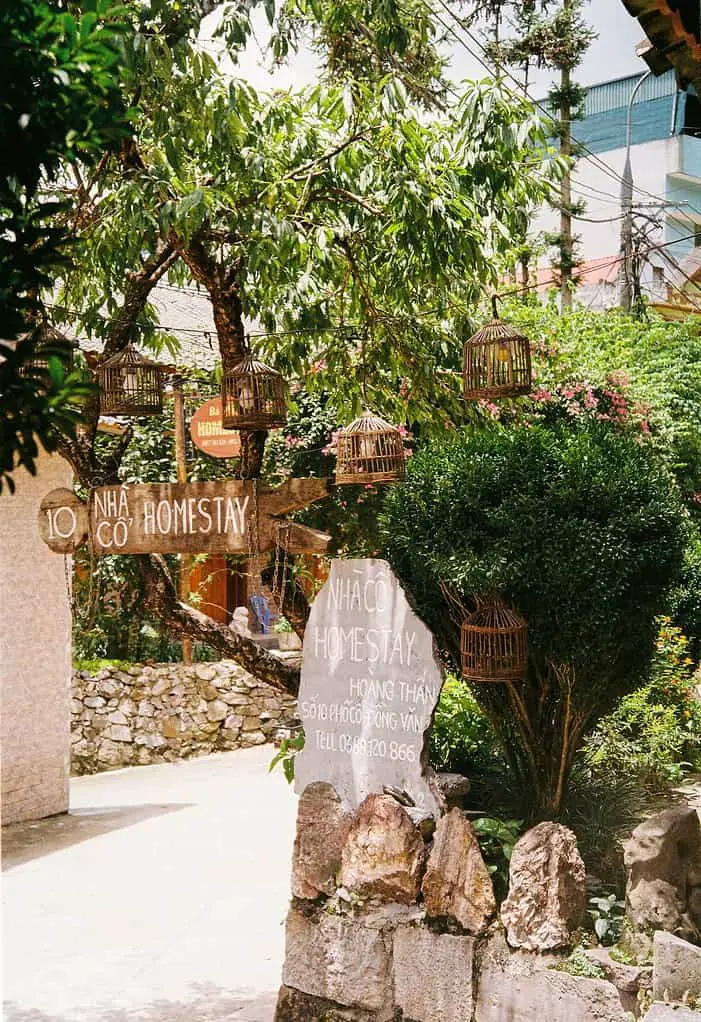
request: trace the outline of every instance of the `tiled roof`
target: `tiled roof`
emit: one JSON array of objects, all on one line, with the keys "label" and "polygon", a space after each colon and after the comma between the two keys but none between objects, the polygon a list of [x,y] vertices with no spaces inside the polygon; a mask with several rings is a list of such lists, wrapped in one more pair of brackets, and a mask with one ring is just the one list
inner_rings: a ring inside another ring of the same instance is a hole
[{"label": "tiled roof", "polygon": [[621,0],[629,13],[638,19],[644,31],[654,48],[654,54],[643,56],[653,69],[657,71],[663,66],[675,68],[683,84],[690,82],[701,85],[701,14],[698,0]]}]

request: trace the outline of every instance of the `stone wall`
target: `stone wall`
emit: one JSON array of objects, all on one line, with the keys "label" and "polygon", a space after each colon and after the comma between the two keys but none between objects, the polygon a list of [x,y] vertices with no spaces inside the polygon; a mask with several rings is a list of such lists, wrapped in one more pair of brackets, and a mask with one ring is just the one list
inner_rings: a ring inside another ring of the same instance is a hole
[{"label": "stone wall", "polygon": [[586,967],[568,960],[570,945],[585,908],[585,876],[573,833],[557,823],[542,823],[528,831],[514,847],[509,868],[509,896],[499,909],[472,825],[456,806],[440,817],[433,829],[390,795],[370,794],[355,811],[347,809],[331,785],[315,782],[306,787],[300,799],[292,867],[292,901],[286,925],[286,954],[275,1022],[544,1022],[627,1022],[640,1016],[641,1002],[649,999],[653,971],[647,966],[630,966],[614,961],[603,947],[588,951]]},{"label": "stone wall", "polygon": [[8,824],[65,812],[68,807],[71,650],[70,608],[63,555],[51,552],[38,535],[37,516],[41,499],[55,487],[70,487],[71,469],[62,458],[40,453],[34,478],[21,468],[13,474],[17,492],[11,494],[6,488],[0,496],[0,707],[1,728],[2,824]]},{"label": "stone wall", "polygon": [[280,720],[294,715],[296,703],[293,698],[259,682],[232,661],[187,666],[177,663],[105,668],[94,673],[80,671],[74,672],[72,688],[72,773],[81,775],[126,766],[175,761],[180,758],[258,745],[270,740]]}]

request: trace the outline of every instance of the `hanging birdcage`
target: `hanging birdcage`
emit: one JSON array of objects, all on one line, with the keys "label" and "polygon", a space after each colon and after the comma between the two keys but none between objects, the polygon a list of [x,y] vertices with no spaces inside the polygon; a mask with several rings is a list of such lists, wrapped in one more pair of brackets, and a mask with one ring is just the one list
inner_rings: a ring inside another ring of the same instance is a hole
[{"label": "hanging birdcage", "polygon": [[505,606],[500,599],[496,598],[486,602],[478,601],[477,609],[461,625],[461,660],[463,677],[474,682],[507,682],[521,679],[525,676],[528,660],[527,623],[517,612]]},{"label": "hanging birdcage", "polygon": [[73,367],[75,351],[77,347],[77,342],[68,338],[53,326],[44,321],[37,328],[33,333],[26,335],[32,339],[33,351],[32,357],[24,362],[20,370],[20,375],[28,377],[50,378],[49,360],[52,356],[58,358],[66,372],[70,372]]},{"label": "hanging birdcage", "polygon": [[400,432],[397,428],[367,410],[339,433],[337,439],[337,449],[336,484],[366,484],[399,481],[404,479],[406,463],[403,440]]},{"label": "hanging birdcage", "polygon": [[129,341],[126,347],[100,364],[97,372],[100,389],[100,414],[108,415],[144,416],[161,414],[163,406],[163,371],[161,366],[141,355]]},{"label": "hanging birdcage", "polygon": [[222,385],[223,429],[259,431],[282,427],[286,420],[286,386],[283,377],[275,370],[249,355],[234,367],[224,370]]},{"label": "hanging birdcage", "polygon": [[496,299],[493,299],[493,319],[469,339],[464,345],[463,364],[463,395],[466,400],[484,400],[514,397],[529,393],[532,385],[530,344],[528,338],[517,329],[499,319],[496,306]]}]

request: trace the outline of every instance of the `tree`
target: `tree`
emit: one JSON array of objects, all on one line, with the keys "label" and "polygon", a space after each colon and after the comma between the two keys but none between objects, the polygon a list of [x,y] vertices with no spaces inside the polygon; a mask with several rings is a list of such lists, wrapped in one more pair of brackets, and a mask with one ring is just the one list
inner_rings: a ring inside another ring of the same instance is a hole
[{"label": "tree", "polygon": [[[370,59],[365,78],[325,84],[304,94],[258,95],[245,83],[220,77],[212,60],[180,36],[175,43],[139,23],[127,42],[123,88],[132,112],[133,136],[120,152],[108,154],[86,187],[74,189],[75,223],[80,225],[78,268],[66,276],[60,300],[73,323],[103,340],[103,356],[116,352],[130,339],[157,345],[162,338],[148,300],[159,281],[196,281],[210,296],[223,364],[237,362],[247,349],[245,321],[257,317],[268,333],[256,339],[256,349],[289,377],[308,378],[311,365],[324,366],[312,379],[315,389],[328,391],[341,417],[358,410],[365,399],[392,417],[440,428],[462,414],[457,385],[440,367],[455,366],[459,354],[451,337],[467,328],[470,308],[486,282],[495,279],[499,256],[508,249],[510,237],[525,224],[524,208],[544,193],[534,151],[548,164],[544,139],[527,103],[507,97],[497,88],[474,89],[449,110],[429,118],[409,102],[402,61],[414,37],[410,19],[399,33],[397,12],[378,12],[372,35],[379,47],[388,16],[397,31],[383,47],[392,70],[388,75]],[[295,689],[296,670],[178,601],[163,562],[151,557],[140,562],[147,602],[171,632],[205,641],[272,683]],[[83,485],[116,481],[129,434],[106,453],[96,446],[98,411],[95,401],[87,406],[80,438],[60,443]],[[265,434],[243,434],[242,472],[253,478],[260,472]],[[329,18],[331,7],[320,6],[318,17]]]},{"label": "tree", "polygon": [[630,433],[592,418],[510,427],[490,426],[432,443],[411,460],[406,483],[388,492],[383,525],[389,559],[452,662],[460,664],[459,622],[453,613],[457,602],[472,610],[475,599],[498,593],[528,621],[529,663],[523,682],[472,686],[497,735],[514,783],[535,818],[551,818],[560,812],[574,757],[588,731],[624,695],[644,680],[652,659],[657,631],[656,619],[680,573],[687,537],[687,521],[673,478],[652,448]]},{"label": "tree", "polygon": [[[548,93],[548,105],[552,111],[564,170],[561,179],[559,200],[556,207],[560,213],[560,232],[547,237],[547,241],[557,249],[558,255],[555,265],[560,277],[561,309],[571,308],[577,261],[573,217],[582,212],[582,205],[572,201],[572,172],[578,149],[573,139],[572,122],[582,116],[580,111],[587,91],[572,80],[572,74],[580,64],[595,35],[583,18],[584,0],[562,0],[558,3],[548,0],[533,0],[527,3],[492,3],[487,6],[494,26],[494,39],[488,50],[497,64],[516,65],[522,72],[526,90],[531,66],[553,70],[559,75],[559,83]],[[505,38],[499,33],[505,16],[514,35]]]},{"label": "tree", "polygon": [[30,341],[20,344],[18,338],[35,328],[42,314],[39,292],[51,287],[56,274],[67,266],[72,231],[67,223],[68,207],[46,195],[46,187],[80,163],[93,164],[109,146],[116,146],[124,126],[122,95],[112,75],[121,55],[122,11],[107,0],[86,0],[80,4],[49,0],[19,0],[0,9],[0,36],[3,40],[0,70],[0,335],[3,351],[0,360],[0,490],[4,482],[12,489],[11,471],[20,464],[33,473],[38,439],[48,450],[56,447],[54,426],[70,431],[78,419],[73,404],[86,395],[77,377],[64,374],[65,352],[54,350],[51,373],[39,376],[25,371],[36,346]]}]

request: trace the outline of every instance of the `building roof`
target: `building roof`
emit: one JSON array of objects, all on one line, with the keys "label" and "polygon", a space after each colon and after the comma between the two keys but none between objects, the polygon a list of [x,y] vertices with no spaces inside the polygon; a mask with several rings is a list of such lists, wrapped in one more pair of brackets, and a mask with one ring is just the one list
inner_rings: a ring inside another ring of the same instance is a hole
[{"label": "building roof", "polygon": [[629,13],[637,18],[652,46],[639,50],[641,56],[657,74],[669,68],[674,68],[683,87],[690,83],[701,86],[701,13],[699,0],[621,0]]}]

